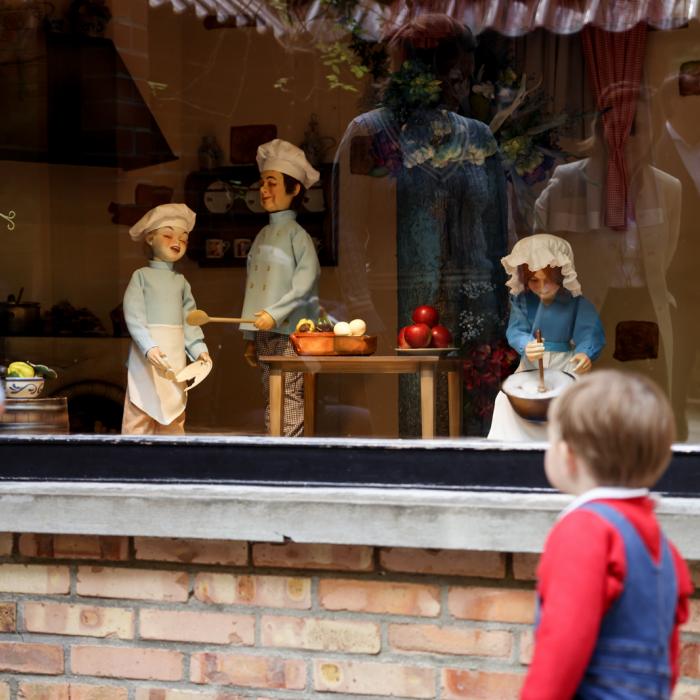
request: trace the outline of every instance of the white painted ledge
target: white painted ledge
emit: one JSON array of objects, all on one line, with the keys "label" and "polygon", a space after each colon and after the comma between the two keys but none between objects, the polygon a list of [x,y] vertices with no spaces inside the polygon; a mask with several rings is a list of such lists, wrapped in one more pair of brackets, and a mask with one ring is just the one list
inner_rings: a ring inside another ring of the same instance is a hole
[{"label": "white painted ledge", "polygon": [[[213,485],[113,484],[43,482],[0,482],[0,531],[11,532],[168,537],[279,542],[287,539],[298,542],[458,549],[513,552],[539,552],[558,512],[571,500],[567,496],[552,494],[368,488],[301,488]],[[658,511],[664,528],[687,559],[700,559],[700,499],[664,498]]]}]

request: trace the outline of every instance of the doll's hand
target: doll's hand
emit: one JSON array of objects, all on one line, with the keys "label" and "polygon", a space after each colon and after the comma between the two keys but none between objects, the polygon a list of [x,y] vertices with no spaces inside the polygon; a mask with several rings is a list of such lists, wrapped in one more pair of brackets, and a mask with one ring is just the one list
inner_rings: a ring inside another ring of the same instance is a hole
[{"label": "doll's hand", "polygon": [[197,361],[200,361],[211,364],[212,362],[211,358],[208,352],[202,352],[197,359]]},{"label": "doll's hand", "polygon": [[574,367],[573,366],[573,371],[578,374],[582,374],[590,371],[592,366],[592,362],[590,358],[584,353],[577,353],[571,358],[570,363],[576,363]]},{"label": "doll's hand", "polygon": [[276,324],[274,319],[267,311],[262,310],[254,313],[254,315],[256,318],[254,325],[259,330],[268,331],[274,328]]},{"label": "doll's hand", "polygon": [[174,378],[175,374],[167,359],[167,355],[156,345],[145,354],[147,359],[156,369],[161,371],[167,378]]},{"label": "doll's hand", "polygon": [[533,340],[526,344],[525,349],[525,354],[528,361],[532,362],[536,362],[544,356],[545,349],[544,342],[540,342]]},{"label": "doll's hand", "polygon": [[255,348],[255,341],[247,341],[245,346],[244,353],[244,358],[247,364],[252,367],[258,367],[257,358]]}]

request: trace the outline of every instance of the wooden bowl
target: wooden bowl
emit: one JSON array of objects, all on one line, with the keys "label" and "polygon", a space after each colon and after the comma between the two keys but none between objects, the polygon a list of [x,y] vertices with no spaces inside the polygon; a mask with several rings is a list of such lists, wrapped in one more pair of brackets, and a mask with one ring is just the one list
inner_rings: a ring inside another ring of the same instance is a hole
[{"label": "wooden bowl", "polygon": [[576,380],[573,375],[562,370],[546,369],[544,373],[545,385],[549,391],[542,394],[537,394],[537,386],[539,382],[539,371],[534,369],[514,373],[505,380],[501,387],[516,413],[522,418],[533,421],[542,422],[547,421],[547,412],[551,401]]},{"label": "wooden bowl", "polygon": [[360,336],[335,336],[334,345],[335,352],[339,355],[370,355],[377,351],[377,336],[364,335]]},{"label": "wooden bowl", "polygon": [[297,332],[290,334],[290,340],[297,355],[335,355],[334,340],[336,336],[332,332]]}]

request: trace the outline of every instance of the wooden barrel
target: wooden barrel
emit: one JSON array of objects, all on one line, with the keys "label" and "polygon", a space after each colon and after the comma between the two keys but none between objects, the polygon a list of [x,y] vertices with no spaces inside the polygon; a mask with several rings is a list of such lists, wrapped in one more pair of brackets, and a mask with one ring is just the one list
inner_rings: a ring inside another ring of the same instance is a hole
[{"label": "wooden barrel", "polygon": [[0,434],[69,434],[69,423],[66,397],[5,399],[5,412],[0,415]]}]

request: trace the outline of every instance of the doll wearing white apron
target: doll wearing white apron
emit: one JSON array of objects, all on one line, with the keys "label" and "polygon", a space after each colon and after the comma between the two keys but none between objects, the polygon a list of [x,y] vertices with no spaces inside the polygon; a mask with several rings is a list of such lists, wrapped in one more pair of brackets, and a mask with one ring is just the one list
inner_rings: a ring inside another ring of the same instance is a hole
[{"label": "doll wearing white apron", "polygon": [[197,307],[185,277],[173,270],[174,262],[183,256],[187,246],[187,235],[194,224],[194,214],[183,204],[169,204],[154,208],[129,231],[134,241],[145,237],[155,253],[149,265],[134,272],[125,293],[123,305],[125,318],[132,340],[128,361],[128,378],[122,430],[123,434],[183,434],[186,402],[185,383],[175,381],[174,376],[187,365],[187,357],[211,362],[201,328],[184,323],[186,315]]},{"label": "doll wearing white apron", "polygon": [[[510,277],[507,283],[511,293],[511,309],[507,331],[508,342],[522,357],[517,371],[537,369],[540,357],[545,368],[564,370],[575,374],[589,371],[592,363],[600,354],[605,344],[605,335],[597,312],[591,303],[583,297],[573,264],[573,253],[569,244],[561,238],[547,234],[538,234],[519,240],[510,254],[501,260]],[[488,439],[511,441],[546,440],[546,424],[526,420],[517,415],[503,392],[498,392]],[[539,329],[542,334],[543,343],[535,341],[535,332]]]}]

